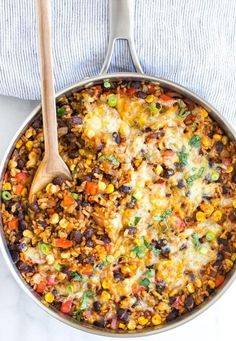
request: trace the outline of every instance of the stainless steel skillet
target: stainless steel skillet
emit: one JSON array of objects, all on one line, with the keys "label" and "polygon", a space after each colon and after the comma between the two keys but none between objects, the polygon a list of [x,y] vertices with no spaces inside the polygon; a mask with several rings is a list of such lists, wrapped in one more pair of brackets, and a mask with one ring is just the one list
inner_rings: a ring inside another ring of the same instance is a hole
[{"label": "stainless steel skillet", "polygon": [[[107,54],[101,71],[99,76],[84,80],[61,91],[57,94],[57,98],[63,95],[70,95],[71,93],[93,85],[101,83],[107,79],[112,81],[129,80],[157,82],[163,87],[177,92],[199,104],[206,108],[210,113],[210,115],[219,125],[232,140],[236,141],[236,134],[232,128],[217,111],[217,110],[204,100],[187,89],[173,82],[156,77],[145,75],[139,62],[135,49],[133,37],[133,21],[132,12],[134,4],[134,0],[110,0],[110,34]],[[41,303],[38,295],[26,283],[22,278],[18,270],[12,261],[5,239],[3,230],[2,221],[0,221],[0,248],[7,264],[14,277],[24,291],[41,307],[52,316],[65,323],[75,328],[91,333],[104,336],[131,337],[144,336],[166,331],[175,327],[179,326],[192,319],[204,311],[218,299],[227,289],[236,277],[236,273],[235,268],[230,272],[224,285],[217,290],[215,294],[191,312],[163,326],[132,332],[113,331],[104,329],[100,329],[94,326],[81,324],[51,308],[47,308]],[[136,72],[127,72],[108,74],[107,73],[111,60],[115,42],[118,38],[127,40],[129,45],[131,56]],[[16,142],[31,124],[41,113],[41,107],[37,106],[19,129],[9,146],[6,152],[0,167],[0,177],[3,178],[7,165],[9,159],[13,151]]]}]

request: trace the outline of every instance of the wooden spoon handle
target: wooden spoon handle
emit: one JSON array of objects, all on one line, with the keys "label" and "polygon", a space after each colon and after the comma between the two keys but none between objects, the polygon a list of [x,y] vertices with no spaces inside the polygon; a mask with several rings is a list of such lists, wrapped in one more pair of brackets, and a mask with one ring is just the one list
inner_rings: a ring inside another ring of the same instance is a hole
[{"label": "wooden spoon handle", "polygon": [[38,27],[38,38],[39,60],[39,65],[41,80],[41,87],[43,124],[44,130],[45,152],[45,157],[52,157],[58,154],[57,120],[56,117],[55,93],[54,86],[53,65],[52,48],[51,25],[51,19],[50,0],[36,0],[37,5]]}]

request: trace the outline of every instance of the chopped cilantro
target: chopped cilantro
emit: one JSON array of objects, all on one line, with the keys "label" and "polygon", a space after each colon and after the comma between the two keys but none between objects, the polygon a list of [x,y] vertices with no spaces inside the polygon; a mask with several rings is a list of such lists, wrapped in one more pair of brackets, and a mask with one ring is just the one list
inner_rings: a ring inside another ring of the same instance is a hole
[{"label": "chopped cilantro", "polygon": [[162,222],[170,216],[173,210],[170,208],[168,209],[166,209],[161,215],[157,215],[153,217],[153,221],[154,220],[158,222]]},{"label": "chopped cilantro", "polygon": [[141,217],[137,216],[135,216],[134,221],[134,226],[138,226],[137,225],[141,219]]},{"label": "chopped cilantro", "polygon": [[198,179],[201,178],[205,170],[204,166],[203,168],[202,166],[198,171],[198,172],[188,177],[186,181],[187,185],[192,185],[193,182]]},{"label": "chopped cilantro", "polygon": [[146,278],[144,278],[140,281],[140,285],[146,287],[147,288],[150,284],[150,280],[149,279],[145,277]]},{"label": "chopped cilantro", "polygon": [[188,162],[188,154],[183,151],[179,152],[177,152],[177,156],[179,157],[179,161],[181,165],[186,166]]},{"label": "chopped cilantro", "polygon": [[192,238],[192,242],[195,248],[198,248],[200,245],[199,237],[198,233],[194,232],[191,236]]},{"label": "chopped cilantro", "polygon": [[107,156],[104,155],[100,156],[98,160],[99,162],[103,162],[103,161],[107,160],[111,162],[113,166],[119,166],[119,164],[120,164],[118,160],[114,155],[111,155]]},{"label": "chopped cilantro", "polygon": [[56,109],[57,115],[58,117],[62,117],[65,113],[65,108],[63,107],[58,108]]},{"label": "chopped cilantro", "polygon": [[88,304],[88,300],[94,296],[94,293],[91,291],[89,290],[85,292],[84,293],[82,297],[81,303],[80,310],[85,310],[87,308]]},{"label": "chopped cilantro", "polygon": [[199,148],[201,143],[201,139],[199,135],[193,135],[189,142],[189,145],[195,148]]},{"label": "chopped cilantro", "polygon": [[71,275],[72,280],[74,281],[78,281],[78,282],[82,281],[83,277],[80,273],[76,272],[72,272]]}]

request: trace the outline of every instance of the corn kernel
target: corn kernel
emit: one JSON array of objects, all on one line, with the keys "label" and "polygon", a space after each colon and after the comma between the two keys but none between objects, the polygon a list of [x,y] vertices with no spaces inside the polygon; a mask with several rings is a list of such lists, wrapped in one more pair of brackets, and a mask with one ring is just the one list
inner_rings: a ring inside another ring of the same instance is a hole
[{"label": "corn kernel", "polygon": [[49,194],[54,194],[58,191],[58,187],[55,185],[51,183],[49,183],[46,187],[46,192]]},{"label": "corn kernel", "polygon": [[136,184],[137,187],[140,188],[146,187],[145,186],[145,180],[138,180]]},{"label": "corn kernel", "polygon": [[99,191],[104,191],[106,188],[106,183],[101,181],[98,182],[98,187]]},{"label": "corn kernel", "polygon": [[44,298],[46,302],[51,303],[54,301],[54,295],[50,292],[49,292],[45,294]]},{"label": "corn kernel", "polygon": [[113,184],[109,184],[106,189],[106,193],[109,194],[113,193],[114,191],[114,185]]},{"label": "corn kernel", "polygon": [[153,96],[155,95],[148,95],[145,100],[147,103],[152,103],[155,97]]},{"label": "corn kernel", "polygon": [[69,224],[68,220],[67,220],[64,218],[62,218],[59,223],[59,226],[63,228],[67,228],[68,224]]},{"label": "corn kernel", "polygon": [[212,218],[214,222],[219,222],[222,218],[222,212],[220,210],[216,210],[212,215]]},{"label": "corn kernel", "polygon": [[195,291],[194,287],[192,283],[190,283],[187,285],[187,289],[190,294],[194,292]]},{"label": "corn kernel", "polygon": [[8,182],[6,182],[3,186],[3,190],[6,191],[7,191],[11,190],[12,187],[10,183]]},{"label": "corn kernel", "polygon": [[23,236],[27,238],[31,238],[30,239],[34,236],[33,235],[32,231],[31,231],[27,229],[23,231]]},{"label": "corn kernel", "polygon": [[225,146],[228,142],[228,137],[227,136],[223,136],[222,138],[222,142]]},{"label": "corn kernel", "polygon": [[130,129],[127,123],[123,122],[122,122],[119,129],[120,134],[124,136],[128,136],[130,132]]},{"label": "corn kernel", "polygon": [[202,203],[200,207],[204,213],[208,216],[209,216],[213,213],[214,209],[213,205],[205,203]]},{"label": "corn kernel", "polygon": [[218,134],[214,134],[213,137],[214,140],[219,141],[222,139],[222,136]]},{"label": "corn kernel", "polygon": [[143,196],[141,191],[140,190],[136,190],[133,194],[133,196],[136,200],[140,200],[142,197]]},{"label": "corn kernel", "polygon": [[148,323],[148,319],[143,316],[140,316],[138,319],[138,323],[141,325],[146,325]]},{"label": "corn kernel", "polygon": [[85,161],[88,166],[90,166],[92,162],[93,161],[89,159],[85,159],[87,160]]},{"label": "corn kernel", "polygon": [[233,170],[234,169],[233,166],[231,166],[231,165],[227,167],[226,172],[227,173],[231,173]]},{"label": "corn kernel", "polygon": [[157,325],[161,324],[162,320],[161,321],[161,316],[159,314],[155,314],[152,318],[152,323],[155,325]]},{"label": "corn kernel", "polygon": [[233,199],[232,203],[234,208],[236,208],[236,198],[234,199]]},{"label": "corn kernel", "polygon": [[196,219],[198,222],[202,222],[206,220],[206,217],[205,213],[204,213],[200,211],[199,210],[196,214]]},{"label": "corn kernel", "polygon": [[201,288],[202,286],[202,282],[198,277],[194,282],[194,283],[197,288]]},{"label": "corn kernel", "polygon": [[204,108],[200,108],[200,113],[203,118],[204,118],[208,117],[208,113]]},{"label": "corn kernel", "polygon": [[8,164],[9,168],[12,169],[16,168],[17,166],[17,162],[13,160],[10,160]]},{"label": "corn kernel", "polygon": [[68,251],[64,252],[61,252],[61,258],[65,259],[69,259],[71,255],[72,254]]},{"label": "corn kernel", "polygon": [[53,264],[55,260],[54,256],[50,254],[46,256],[46,260],[49,265]]},{"label": "corn kernel", "polygon": [[25,197],[26,196],[28,192],[26,187],[22,190],[21,195],[23,197]]},{"label": "corn kernel", "polygon": [[102,287],[105,289],[109,289],[110,287],[110,283],[108,279],[104,279],[102,282]]},{"label": "corn kernel", "polygon": [[135,330],[136,326],[136,322],[134,320],[130,320],[127,326],[129,330]]},{"label": "corn kernel", "polygon": [[93,138],[95,136],[95,132],[93,130],[89,129],[85,132],[85,133],[88,138]]},{"label": "corn kernel", "polygon": [[121,329],[125,329],[126,325],[122,323],[119,323],[119,328]]},{"label": "corn kernel", "polygon": [[33,142],[32,141],[28,141],[26,144],[26,148],[30,151],[33,147]]},{"label": "corn kernel", "polygon": [[56,213],[54,213],[50,218],[49,220],[50,224],[58,224],[59,220],[59,215]]},{"label": "corn kernel", "polygon": [[81,156],[85,155],[85,150],[84,149],[80,149],[79,152],[79,153]]},{"label": "corn kernel", "polygon": [[160,175],[162,173],[163,169],[163,168],[159,163],[155,169],[155,171],[156,175]]},{"label": "corn kernel", "polygon": [[207,148],[209,148],[210,147],[212,143],[210,138],[208,136],[204,135],[203,136],[201,140],[203,146]]},{"label": "corn kernel", "polygon": [[23,142],[20,138],[16,144],[16,148],[19,149],[23,144]]},{"label": "corn kernel", "polygon": [[213,289],[215,288],[215,282],[213,280],[209,280],[208,283],[209,287]]},{"label": "corn kernel", "polygon": [[104,301],[108,301],[111,297],[110,293],[106,291],[102,291],[101,295],[101,299]]}]

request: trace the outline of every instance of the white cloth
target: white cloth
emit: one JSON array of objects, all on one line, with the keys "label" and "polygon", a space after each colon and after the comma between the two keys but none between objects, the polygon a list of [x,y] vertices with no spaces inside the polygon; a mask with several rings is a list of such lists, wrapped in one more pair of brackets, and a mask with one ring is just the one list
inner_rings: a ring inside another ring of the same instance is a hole
[{"label": "white cloth", "polygon": [[[145,73],[155,75],[175,81],[191,89],[206,99],[214,106],[234,125],[236,124],[236,0],[136,0],[135,17],[135,40],[138,54]],[[109,0],[52,0],[52,11],[54,47],[54,69],[57,91],[84,78],[98,74],[104,59],[108,38],[108,8]],[[36,99],[40,97],[39,86],[39,78],[37,58],[36,30],[34,0],[0,0],[0,94],[16,96],[27,99]],[[127,48],[123,42],[118,42],[110,71],[131,71],[132,69]]]}]

